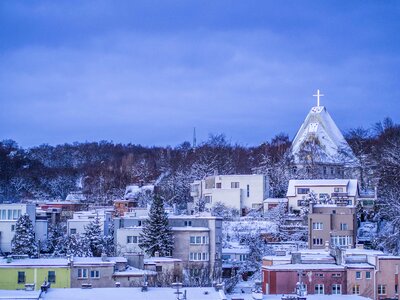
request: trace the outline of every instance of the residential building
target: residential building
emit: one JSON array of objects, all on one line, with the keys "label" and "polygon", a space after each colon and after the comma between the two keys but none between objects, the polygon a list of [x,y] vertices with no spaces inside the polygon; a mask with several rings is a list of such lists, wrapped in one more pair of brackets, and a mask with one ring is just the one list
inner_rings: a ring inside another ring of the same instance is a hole
[{"label": "residential building", "polygon": [[110,227],[112,223],[112,209],[107,210],[103,209],[98,210],[84,211],[74,212],[72,219],[67,219],[67,234],[82,234],[85,232],[85,228],[88,224],[92,222],[98,217],[101,224],[101,228],[102,234],[107,235],[109,232]]},{"label": "residential building", "polygon": [[400,256],[389,256],[380,251],[368,250],[360,248],[344,249],[337,248],[329,250],[304,250],[292,253],[289,260],[288,255],[284,256],[271,256],[263,258],[262,277],[262,285],[263,293],[268,294],[288,294],[293,293],[297,282],[303,282],[306,286],[307,290],[309,294],[322,294],[326,295],[341,294],[357,295],[377,300],[386,299],[398,299],[398,270],[400,263]]},{"label": "residential building", "polygon": [[197,206],[204,202],[205,209],[209,210],[215,205],[219,203],[224,205],[229,208],[233,208],[239,211],[241,215],[245,215],[249,210],[254,209],[262,211],[264,199],[268,198],[268,192],[269,188],[268,184],[267,177],[263,175],[214,175],[201,180],[196,181],[191,184],[191,195],[194,201],[194,205]]},{"label": "residential building", "polygon": [[[32,223],[35,228],[36,224],[35,204],[30,204],[16,203],[8,204],[2,203],[0,206],[0,250],[5,253],[11,252],[11,242],[15,234],[15,228],[17,221],[21,215],[27,214],[32,222]],[[36,238],[42,239],[42,236],[38,235]],[[38,228],[38,233],[42,232]]]},{"label": "residential building", "polygon": [[[222,248],[222,278],[230,278],[236,275],[238,269],[247,262],[251,251],[249,247],[244,245],[240,245],[239,243],[229,242],[226,247]],[[249,271],[251,270],[246,270]]]},{"label": "residential building", "polygon": [[315,200],[319,204],[323,204],[349,206],[355,206],[359,195],[358,181],[355,179],[319,179],[315,180],[290,180],[288,186],[287,197],[288,201],[289,211],[294,212],[299,212],[304,208],[308,208],[309,205],[308,200],[312,194],[315,198]]},{"label": "residential building", "polygon": [[180,259],[165,257],[152,257],[144,260],[144,269],[158,273],[157,274],[156,284],[159,286],[170,286],[174,282],[183,282],[183,267],[182,260]]},{"label": "residential building", "polygon": [[120,257],[108,257],[105,256],[101,257],[74,257],[71,261],[71,287],[83,287],[81,286],[89,284],[93,287],[115,287],[114,272],[122,272],[126,270],[127,262],[126,258]]},{"label": "residential building", "polygon": [[[196,215],[177,215],[169,214],[168,218],[174,239],[174,249],[170,257],[182,260],[182,268],[187,274],[191,274],[193,278],[201,276],[201,272],[207,272],[207,278],[215,276],[221,272],[221,265],[222,243],[221,239],[222,233],[222,218],[212,216],[206,213]],[[140,234],[142,231],[142,225],[148,216],[140,215],[132,212],[124,215],[123,217],[115,218],[114,222],[116,247],[118,254],[121,255],[132,253],[141,253],[142,251],[139,246],[140,238]]]},{"label": "residential building", "polygon": [[43,259],[15,259],[11,258],[0,259],[0,290],[4,289],[7,290],[24,289],[26,284],[33,284],[36,290],[40,289],[40,286],[45,282],[51,283],[51,286],[55,288],[67,288],[71,287],[71,273],[70,262],[66,258]]}]

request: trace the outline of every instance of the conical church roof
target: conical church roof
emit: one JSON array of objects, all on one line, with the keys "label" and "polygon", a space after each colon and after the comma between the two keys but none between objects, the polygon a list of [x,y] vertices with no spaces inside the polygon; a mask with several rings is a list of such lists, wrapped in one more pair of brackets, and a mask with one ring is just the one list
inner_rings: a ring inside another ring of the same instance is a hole
[{"label": "conical church roof", "polygon": [[300,163],[300,153],[304,144],[310,141],[318,141],[320,149],[325,153],[319,156],[319,163],[336,164],[347,164],[355,161],[355,157],[350,147],[328,112],[324,106],[316,106],[311,109],[296,135],[292,143],[291,152],[294,157],[296,163]]}]

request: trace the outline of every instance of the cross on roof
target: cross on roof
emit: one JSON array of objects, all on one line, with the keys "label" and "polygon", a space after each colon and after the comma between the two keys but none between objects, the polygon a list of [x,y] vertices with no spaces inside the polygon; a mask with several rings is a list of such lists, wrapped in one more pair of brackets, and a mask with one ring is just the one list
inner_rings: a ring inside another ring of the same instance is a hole
[{"label": "cross on roof", "polygon": [[321,90],[317,89],[317,94],[313,95],[313,96],[317,97],[317,105],[319,108],[320,104],[320,97],[325,95],[321,94],[320,95],[320,91]]}]

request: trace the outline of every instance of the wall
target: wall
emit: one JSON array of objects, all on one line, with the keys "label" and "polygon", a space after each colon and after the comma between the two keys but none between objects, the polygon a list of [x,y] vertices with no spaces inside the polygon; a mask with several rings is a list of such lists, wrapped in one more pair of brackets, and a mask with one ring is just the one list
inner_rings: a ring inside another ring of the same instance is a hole
[{"label": "wall", "polygon": [[68,267],[63,268],[59,267],[53,268],[49,267],[43,268],[29,268],[23,267],[21,268],[14,267],[10,268],[0,268],[0,289],[10,290],[23,289],[25,284],[18,284],[18,271],[25,271],[25,283],[35,283],[35,288],[38,290],[44,281],[48,279],[48,271],[56,271],[56,282],[51,284],[51,288],[67,288],[71,287],[70,276],[70,268]]}]

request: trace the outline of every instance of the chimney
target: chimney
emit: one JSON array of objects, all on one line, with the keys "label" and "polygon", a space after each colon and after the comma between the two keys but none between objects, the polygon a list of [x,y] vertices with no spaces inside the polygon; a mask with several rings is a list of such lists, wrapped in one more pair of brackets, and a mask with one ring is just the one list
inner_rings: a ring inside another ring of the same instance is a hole
[{"label": "chimney", "polygon": [[108,261],[108,257],[107,256],[105,253],[102,253],[101,256],[101,260],[104,262]]}]

